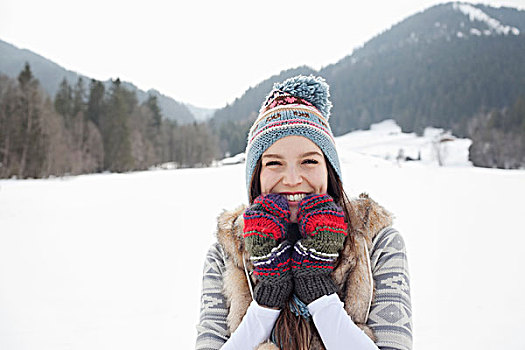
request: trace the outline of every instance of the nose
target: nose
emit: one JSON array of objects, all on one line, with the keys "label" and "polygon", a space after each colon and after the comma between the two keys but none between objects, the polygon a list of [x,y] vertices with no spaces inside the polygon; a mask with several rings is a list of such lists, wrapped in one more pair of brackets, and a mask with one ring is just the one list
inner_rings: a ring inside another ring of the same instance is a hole
[{"label": "nose", "polygon": [[283,185],[286,185],[292,187],[296,186],[302,183],[303,179],[300,169],[296,169],[298,168],[294,166],[289,166],[284,173],[282,181]]}]

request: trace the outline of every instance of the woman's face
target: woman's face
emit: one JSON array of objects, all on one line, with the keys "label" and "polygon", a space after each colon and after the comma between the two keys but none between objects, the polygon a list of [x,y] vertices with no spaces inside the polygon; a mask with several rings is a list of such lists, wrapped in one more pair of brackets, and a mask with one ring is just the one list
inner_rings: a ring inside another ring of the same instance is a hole
[{"label": "woman's face", "polygon": [[327,192],[328,180],[328,175],[326,162],[323,154],[320,148],[314,143],[307,138],[300,136],[287,136],[277,141],[268,148],[262,155],[262,164],[260,176],[260,182],[262,194],[276,193],[285,195],[289,203],[291,214],[291,222],[297,222],[297,215],[298,205],[305,195],[312,194],[324,194]]}]

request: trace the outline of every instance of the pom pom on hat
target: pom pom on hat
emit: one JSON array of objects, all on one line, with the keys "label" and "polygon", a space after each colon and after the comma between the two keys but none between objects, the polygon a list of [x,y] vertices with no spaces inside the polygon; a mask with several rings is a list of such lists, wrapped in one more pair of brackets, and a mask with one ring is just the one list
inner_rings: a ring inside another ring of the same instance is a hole
[{"label": "pom pom on hat", "polygon": [[[306,76],[300,75],[288,79],[283,82],[274,84],[273,90],[279,90],[288,93],[293,96],[303,98],[315,106],[322,114],[327,121],[330,115],[330,111],[332,107],[332,103],[329,99],[330,95],[328,85],[322,77],[316,77],[312,75]],[[266,98],[271,97],[271,94]]]}]

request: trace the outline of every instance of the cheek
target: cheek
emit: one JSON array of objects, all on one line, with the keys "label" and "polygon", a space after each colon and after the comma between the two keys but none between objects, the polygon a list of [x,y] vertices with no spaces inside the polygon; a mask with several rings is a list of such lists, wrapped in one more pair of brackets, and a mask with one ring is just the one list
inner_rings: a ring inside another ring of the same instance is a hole
[{"label": "cheek", "polygon": [[260,176],[261,193],[265,194],[270,193],[270,190],[277,184],[278,180],[278,176],[270,171],[264,170],[262,170]]},{"label": "cheek", "polygon": [[323,169],[315,172],[311,174],[310,181],[311,186],[315,189],[317,193],[319,193],[323,194],[327,192],[328,180],[328,176],[327,172]]}]

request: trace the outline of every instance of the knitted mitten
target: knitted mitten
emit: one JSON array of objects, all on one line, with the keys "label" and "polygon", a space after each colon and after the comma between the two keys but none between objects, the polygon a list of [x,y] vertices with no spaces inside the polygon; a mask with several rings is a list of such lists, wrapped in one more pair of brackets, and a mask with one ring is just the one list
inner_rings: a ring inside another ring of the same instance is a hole
[{"label": "knitted mitten", "polygon": [[308,304],[322,296],[337,292],[338,288],[330,277],[340,250],[342,250],[347,233],[347,227],[342,209],[337,206],[329,195],[308,195],[299,203],[298,216],[299,231],[302,237],[295,245],[292,260],[292,265],[296,294],[302,301]]},{"label": "knitted mitten", "polygon": [[286,198],[277,194],[260,195],[244,213],[244,238],[247,251],[254,266],[254,275],[258,281],[254,290],[254,299],[261,305],[283,308],[293,289],[293,284],[290,269],[290,261],[293,247],[285,239],[289,224],[290,212]]}]

